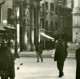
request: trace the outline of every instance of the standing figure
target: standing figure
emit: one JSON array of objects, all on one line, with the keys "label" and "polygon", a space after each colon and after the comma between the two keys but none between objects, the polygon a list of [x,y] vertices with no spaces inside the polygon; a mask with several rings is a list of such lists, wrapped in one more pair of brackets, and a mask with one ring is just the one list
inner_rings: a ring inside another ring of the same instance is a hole
[{"label": "standing figure", "polygon": [[56,47],[54,59],[54,61],[57,61],[57,67],[59,71],[59,77],[61,77],[65,74],[63,72],[64,62],[67,54],[66,53],[68,52],[65,51],[66,49],[63,43],[62,39],[59,39],[57,44]]},{"label": "standing figure", "polygon": [[68,48],[67,41],[63,41],[63,45],[65,46],[65,57],[69,56],[68,55]]},{"label": "standing figure", "polygon": [[10,45],[8,44],[3,43],[1,46],[0,51],[0,73],[1,79],[8,79],[9,76],[11,78],[9,79],[14,79],[15,75],[14,62],[14,58],[10,50]]},{"label": "standing figure", "polygon": [[36,45],[36,50],[37,58],[37,62],[39,62],[39,57],[41,60],[41,62],[43,62],[43,58],[42,55],[43,49],[41,43],[38,42]]},{"label": "standing figure", "polygon": [[76,51],[76,79],[80,79],[80,43]]}]

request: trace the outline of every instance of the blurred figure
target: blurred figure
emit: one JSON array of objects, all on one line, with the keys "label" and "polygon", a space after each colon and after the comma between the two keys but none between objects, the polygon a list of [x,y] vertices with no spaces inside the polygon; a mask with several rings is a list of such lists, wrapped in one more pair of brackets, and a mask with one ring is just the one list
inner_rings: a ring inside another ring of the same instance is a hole
[{"label": "blurred figure", "polygon": [[66,49],[63,43],[63,40],[61,39],[59,39],[57,45],[56,43],[56,48],[55,52],[54,61],[57,61],[57,67],[59,71],[59,77],[61,77],[65,74],[63,72],[64,62],[67,56],[66,57],[67,53],[66,55],[67,52],[65,51]]},{"label": "blurred figure", "polygon": [[15,50],[13,45],[12,42],[8,42],[7,45],[10,50],[12,55],[15,61],[15,55],[14,57]]},{"label": "blurred figure", "polygon": [[14,62],[14,58],[11,52],[10,48],[10,44],[8,43],[9,44],[5,43],[3,43],[1,44],[0,53],[0,73],[1,79],[8,79],[9,76],[11,78],[9,79],[14,79],[15,75]]},{"label": "blurred figure", "polygon": [[10,43],[10,48],[13,55],[15,52],[15,40],[13,39],[11,39],[9,43]]},{"label": "blurred figure", "polygon": [[67,59],[68,53],[68,46],[66,41],[63,41],[63,45],[65,46],[65,56]]},{"label": "blurred figure", "polygon": [[79,44],[76,51],[76,79],[80,79],[80,44]]},{"label": "blurred figure", "polygon": [[41,43],[38,42],[36,45],[36,50],[37,58],[37,62],[39,62],[39,57],[41,60],[42,63],[43,61],[42,55],[43,49]]}]

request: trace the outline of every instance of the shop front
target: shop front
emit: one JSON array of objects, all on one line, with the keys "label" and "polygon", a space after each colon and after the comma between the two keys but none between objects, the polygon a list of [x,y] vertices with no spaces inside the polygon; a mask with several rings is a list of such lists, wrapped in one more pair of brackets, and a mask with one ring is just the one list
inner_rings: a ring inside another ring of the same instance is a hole
[{"label": "shop front", "polygon": [[53,44],[54,46],[54,38],[50,36],[43,32],[38,33],[40,34],[40,38],[39,39],[43,44],[44,50],[54,49],[52,48],[54,48]]}]

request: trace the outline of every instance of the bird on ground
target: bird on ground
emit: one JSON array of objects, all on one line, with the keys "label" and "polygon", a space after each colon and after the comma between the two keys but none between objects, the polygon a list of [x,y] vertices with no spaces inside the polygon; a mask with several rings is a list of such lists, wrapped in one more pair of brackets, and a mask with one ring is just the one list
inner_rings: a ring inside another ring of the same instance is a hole
[{"label": "bird on ground", "polygon": [[17,67],[17,71],[18,70],[21,68]]},{"label": "bird on ground", "polygon": [[23,63],[19,64],[22,65],[23,65]]}]

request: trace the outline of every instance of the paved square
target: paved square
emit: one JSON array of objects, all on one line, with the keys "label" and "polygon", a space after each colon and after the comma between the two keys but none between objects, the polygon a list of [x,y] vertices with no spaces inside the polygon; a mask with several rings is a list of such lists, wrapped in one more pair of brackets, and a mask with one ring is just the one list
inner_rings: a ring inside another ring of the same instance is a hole
[{"label": "paved square", "polygon": [[[41,62],[38,63],[36,62],[36,58],[28,58],[24,57],[19,59],[18,58],[15,62],[15,65],[16,75],[15,79],[58,79],[58,72],[56,62],[53,61],[53,58],[44,58],[44,62],[43,63]],[[76,67],[76,63],[75,59],[69,58],[67,58],[66,62],[65,60],[64,69],[64,76],[61,78],[60,79],[70,79],[75,79]],[[23,65],[20,65],[20,63],[23,63]],[[19,67],[19,69],[16,68]]]}]

